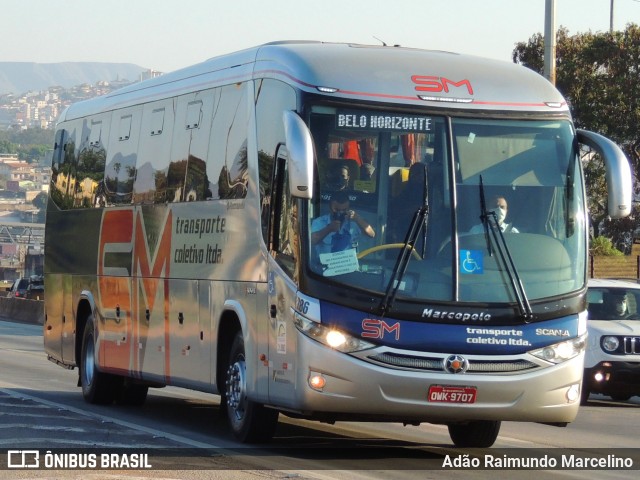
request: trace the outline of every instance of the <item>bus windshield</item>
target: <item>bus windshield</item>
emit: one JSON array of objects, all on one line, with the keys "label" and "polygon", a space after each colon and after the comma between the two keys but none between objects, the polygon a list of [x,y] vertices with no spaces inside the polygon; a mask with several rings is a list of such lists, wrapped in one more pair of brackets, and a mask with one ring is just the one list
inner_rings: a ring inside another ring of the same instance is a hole
[{"label": "bus windshield", "polygon": [[[574,146],[575,133],[569,120],[489,120],[413,114],[402,112],[314,107],[309,122],[318,158],[318,177],[308,216],[308,266],[314,275],[380,295],[395,287],[396,300],[514,303],[546,298],[577,290],[584,285],[586,240],[584,220],[584,195],[580,166]],[[397,259],[402,252],[409,253],[405,266]]]}]

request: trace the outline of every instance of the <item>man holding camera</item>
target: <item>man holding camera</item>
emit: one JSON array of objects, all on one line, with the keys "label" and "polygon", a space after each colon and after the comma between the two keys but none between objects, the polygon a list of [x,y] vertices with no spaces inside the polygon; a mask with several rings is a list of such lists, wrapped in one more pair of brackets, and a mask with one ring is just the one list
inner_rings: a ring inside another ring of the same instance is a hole
[{"label": "man holding camera", "polygon": [[313,220],[311,227],[312,232],[311,237],[311,243],[315,246],[318,253],[322,253],[337,252],[356,247],[358,242],[359,235],[363,232],[370,237],[375,237],[375,232],[371,225],[359,215],[354,210],[350,209],[350,202],[347,192],[341,191],[333,193],[330,203],[330,213],[321,216]]}]

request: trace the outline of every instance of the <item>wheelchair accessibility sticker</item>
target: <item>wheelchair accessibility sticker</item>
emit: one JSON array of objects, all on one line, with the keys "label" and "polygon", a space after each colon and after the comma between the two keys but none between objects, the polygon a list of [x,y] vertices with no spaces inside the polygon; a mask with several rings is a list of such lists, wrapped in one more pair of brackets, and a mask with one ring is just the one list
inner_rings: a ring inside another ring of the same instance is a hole
[{"label": "wheelchair accessibility sticker", "polygon": [[459,251],[459,256],[460,274],[483,274],[483,252],[480,250],[465,250],[463,249]]}]

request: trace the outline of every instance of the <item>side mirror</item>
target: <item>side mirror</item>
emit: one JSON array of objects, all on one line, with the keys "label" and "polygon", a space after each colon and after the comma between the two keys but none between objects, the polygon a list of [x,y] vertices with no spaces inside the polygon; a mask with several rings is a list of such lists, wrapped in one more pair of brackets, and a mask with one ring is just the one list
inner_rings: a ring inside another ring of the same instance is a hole
[{"label": "side mirror", "polygon": [[283,118],[285,133],[286,145],[289,157],[288,162],[290,193],[293,197],[308,199],[312,198],[313,192],[313,165],[314,153],[313,144],[310,132],[303,120],[294,111],[284,111]]},{"label": "side mirror", "polygon": [[631,213],[632,203],[632,176],[629,162],[623,151],[613,142],[607,138],[599,134],[585,130],[577,129],[577,138],[579,142],[592,148],[601,155],[604,161],[606,172],[606,179],[608,194],[608,213],[611,218],[622,218],[627,216]]}]

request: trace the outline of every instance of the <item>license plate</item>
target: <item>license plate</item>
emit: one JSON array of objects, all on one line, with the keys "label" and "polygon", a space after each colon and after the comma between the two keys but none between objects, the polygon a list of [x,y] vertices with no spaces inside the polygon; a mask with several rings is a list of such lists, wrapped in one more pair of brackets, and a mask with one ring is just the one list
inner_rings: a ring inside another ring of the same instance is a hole
[{"label": "license plate", "polygon": [[435,385],[430,385],[428,393],[428,402],[451,403],[459,403],[468,404],[475,403],[477,388],[470,386],[457,386]]}]

